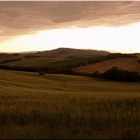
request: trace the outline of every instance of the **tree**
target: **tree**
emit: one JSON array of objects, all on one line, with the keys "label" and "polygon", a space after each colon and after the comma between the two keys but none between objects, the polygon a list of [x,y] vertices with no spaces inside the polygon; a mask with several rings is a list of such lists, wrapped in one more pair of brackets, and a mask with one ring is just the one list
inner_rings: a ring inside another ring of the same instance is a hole
[{"label": "tree", "polygon": [[39,71],[39,75],[45,75],[45,72],[43,71]]},{"label": "tree", "polygon": [[98,71],[94,72],[93,75],[93,76],[99,78],[97,77],[102,78],[103,78],[111,80],[121,81],[136,82],[140,80],[140,76],[138,72],[125,70],[119,69],[116,67],[112,67],[112,68],[108,70],[103,73],[98,73]]},{"label": "tree", "polygon": [[140,77],[138,72],[125,70],[119,69],[116,67],[112,67],[112,68],[103,73],[103,78],[110,79],[110,80],[125,81],[133,82],[134,81],[139,81],[139,77]]}]

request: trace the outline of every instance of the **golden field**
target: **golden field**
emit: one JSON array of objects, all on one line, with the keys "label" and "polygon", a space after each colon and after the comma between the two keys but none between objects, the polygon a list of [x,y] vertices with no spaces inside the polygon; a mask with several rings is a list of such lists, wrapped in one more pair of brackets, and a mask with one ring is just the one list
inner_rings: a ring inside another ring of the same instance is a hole
[{"label": "golden field", "polygon": [[139,111],[140,103],[140,83],[120,82],[113,82],[109,81],[97,80],[93,78],[78,76],[74,76],[55,74],[46,74],[45,76],[41,76],[37,73],[0,70],[0,138],[26,138],[30,139],[49,138],[75,138],[110,139],[114,138],[115,139],[131,138],[140,139],[140,109]]}]

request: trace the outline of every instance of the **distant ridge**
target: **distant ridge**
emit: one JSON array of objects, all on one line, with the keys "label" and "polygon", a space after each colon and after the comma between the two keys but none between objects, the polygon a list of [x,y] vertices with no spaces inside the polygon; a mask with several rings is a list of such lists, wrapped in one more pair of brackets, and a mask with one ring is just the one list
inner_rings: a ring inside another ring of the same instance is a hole
[{"label": "distant ridge", "polygon": [[99,55],[100,56],[107,55],[110,53],[106,51],[90,50],[82,49],[66,48],[58,48],[53,50],[47,51],[37,52],[36,54],[41,56],[52,57],[73,57],[71,56],[80,57],[95,56]]},{"label": "distant ridge", "polygon": [[18,61],[22,60],[21,61],[26,59],[39,58],[45,57],[46,58],[58,58],[75,57],[81,57],[98,56],[104,56],[110,54],[110,53],[106,51],[90,50],[79,49],[63,48],[56,48],[58,49],[44,51],[32,52],[34,51],[30,52],[25,52],[17,53],[19,52],[9,53],[0,53],[0,64],[12,62]]}]

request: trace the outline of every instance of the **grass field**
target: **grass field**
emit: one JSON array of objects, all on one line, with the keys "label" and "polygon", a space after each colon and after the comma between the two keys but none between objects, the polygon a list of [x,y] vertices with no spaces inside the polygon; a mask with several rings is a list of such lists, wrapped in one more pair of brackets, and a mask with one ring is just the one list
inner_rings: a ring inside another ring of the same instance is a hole
[{"label": "grass field", "polygon": [[97,64],[89,64],[84,66],[78,67],[74,69],[75,72],[84,73],[92,73],[96,71],[99,71],[97,72],[102,73],[110,69],[115,66],[115,67],[119,67],[117,68],[130,71],[133,71],[140,72],[140,63],[138,63],[139,58],[138,60],[138,58],[115,58],[117,59],[112,59],[96,63]]},{"label": "grass field", "polygon": [[74,76],[50,74],[46,74],[45,76],[40,76],[36,73],[31,73],[1,70],[0,71],[0,138],[11,138],[9,139],[22,138],[34,139],[45,138],[76,138],[109,139],[127,139],[140,139],[140,83],[126,83],[120,82],[102,81],[91,78],[86,77]]},{"label": "grass field", "polygon": [[51,63],[61,61],[65,59],[63,58],[53,58],[41,57],[37,57],[37,58],[23,59],[18,61],[6,63],[4,65],[15,66],[30,67],[34,67],[32,68],[39,67],[43,67]]}]

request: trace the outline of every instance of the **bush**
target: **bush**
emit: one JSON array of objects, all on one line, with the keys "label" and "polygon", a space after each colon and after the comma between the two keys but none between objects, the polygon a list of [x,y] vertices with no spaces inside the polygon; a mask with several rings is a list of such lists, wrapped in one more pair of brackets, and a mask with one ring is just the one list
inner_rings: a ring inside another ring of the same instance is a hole
[{"label": "bush", "polygon": [[92,76],[95,77],[100,77],[100,75],[98,71],[95,71]]},{"label": "bush", "polygon": [[45,75],[45,72],[43,71],[39,71],[39,75]]}]

